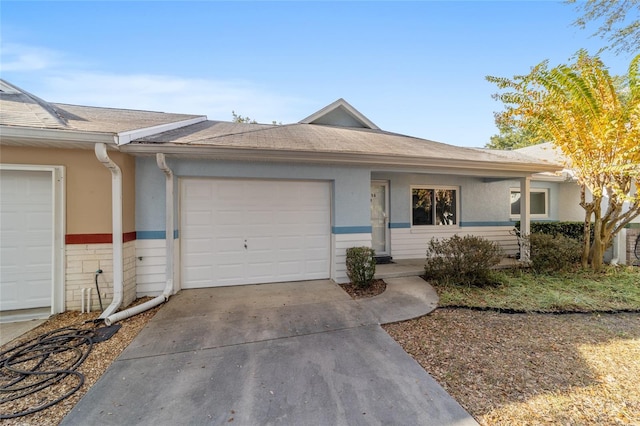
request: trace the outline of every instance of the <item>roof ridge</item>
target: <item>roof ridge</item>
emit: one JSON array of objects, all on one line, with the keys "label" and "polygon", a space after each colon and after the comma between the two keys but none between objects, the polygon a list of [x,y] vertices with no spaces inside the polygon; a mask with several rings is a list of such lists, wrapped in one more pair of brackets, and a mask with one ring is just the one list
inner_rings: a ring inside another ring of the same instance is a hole
[{"label": "roof ridge", "polygon": [[60,125],[64,127],[69,127],[67,122],[56,110],[53,106],[53,104],[46,101],[15,85],[10,83],[4,79],[0,79],[0,82],[4,85],[16,91],[16,93],[5,93],[8,95],[21,95],[27,97],[31,101],[39,106]]},{"label": "roof ridge", "polygon": [[88,105],[73,104],[52,102],[51,105],[63,107],[66,106],[82,108],[87,108],[105,110],[122,111],[141,112],[145,112],[158,114],[177,115],[181,115],[198,117],[207,116],[204,114],[198,114],[176,113],[172,113],[164,111],[158,111],[142,109],[127,108],[111,107],[107,107]]}]

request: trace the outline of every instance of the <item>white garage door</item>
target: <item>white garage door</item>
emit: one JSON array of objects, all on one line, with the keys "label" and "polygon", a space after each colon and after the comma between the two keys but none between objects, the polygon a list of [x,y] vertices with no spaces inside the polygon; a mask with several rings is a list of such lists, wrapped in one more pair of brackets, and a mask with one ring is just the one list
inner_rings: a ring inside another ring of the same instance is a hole
[{"label": "white garage door", "polygon": [[48,171],[0,170],[0,310],[4,311],[47,307],[51,307],[53,281],[52,268],[53,246],[53,202],[52,175]]},{"label": "white garage door", "polygon": [[273,181],[204,179],[182,179],[181,184],[181,222],[182,288],[193,288],[329,278],[330,272],[330,187],[328,182]]}]

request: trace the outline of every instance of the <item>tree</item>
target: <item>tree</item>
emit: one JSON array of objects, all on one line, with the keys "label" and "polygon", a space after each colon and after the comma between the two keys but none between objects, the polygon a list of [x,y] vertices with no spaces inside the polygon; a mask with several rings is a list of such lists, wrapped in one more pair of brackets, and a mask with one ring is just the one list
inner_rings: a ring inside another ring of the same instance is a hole
[{"label": "tree", "polygon": [[252,119],[248,117],[244,117],[241,115],[235,113],[235,111],[232,111],[232,117],[233,117],[232,121],[236,123],[256,124],[257,124],[257,121]]},{"label": "tree", "polygon": [[[593,34],[607,39],[610,44],[608,48],[613,49],[616,53],[625,52],[633,53],[640,51],[640,0],[566,0],[570,4],[576,4],[576,9],[583,14],[573,24],[583,29],[587,28],[587,23],[595,21],[600,21],[602,22],[597,31]],[[628,20],[629,15],[632,15]]]},{"label": "tree", "polygon": [[[535,140],[552,142],[568,159],[581,187],[581,205],[585,211],[583,266],[591,265],[595,271],[602,267],[604,251],[618,232],[632,220],[640,215],[640,142],[640,55],[634,56],[624,79],[612,78],[599,56],[590,56],[582,49],[576,55],[574,65],[560,65],[549,70],[547,60],[535,66],[528,75],[516,76],[511,79],[488,76],[487,80],[508,91],[493,95],[505,104],[505,110],[495,117],[501,125],[517,127],[532,134]],[[590,241],[590,226],[594,226],[594,239]],[[591,193],[591,197],[587,197],[587,188]]]},{"label": "tree", "polygon": [[[259,123],[255,120],[248,117],[244,117],[240,114],[236,114],[235,111],[232,111],[232,122],[239,123],[253,124],[257,124]],[[282,122],[276,122],[274,119],[271,124],[274,125],[282,125]]]},{"label": "tree", "polygon": [[533,137],[529,132],[516,127],[511,126],[499,125],[499,134],[490,137],[490,142],[485,145],[486,148],[504,150],[512,150],[535,144]]}]

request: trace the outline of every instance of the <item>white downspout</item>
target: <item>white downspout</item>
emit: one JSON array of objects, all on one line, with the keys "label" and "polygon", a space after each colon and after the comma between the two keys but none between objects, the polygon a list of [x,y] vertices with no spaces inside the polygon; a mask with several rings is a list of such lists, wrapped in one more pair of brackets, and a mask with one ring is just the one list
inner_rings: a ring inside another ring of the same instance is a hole
[{"label": "white downspout", "polygon": [[138,314],[161,304],[167,301],[173,292],[173,281],[174,271],[173,267],[174,251],[174,240],[173,236],[174,220],[174,190],[173,173],[166,163],[165,155],[162,153],[156,153],[157,166],[165,173],[165,194],[166,192],[165,215],[166,219],[165,226],[166,254],[166,281],[164,290],[162,294],[144,303],[109,316],[105,320],[105,325],[110,325],[131,316]]},{"label": "white downspout", "polygon": [[112,224],[113,278],[113,289],[114,295],[111,303],[100,316],[101,319],[106,318],[118,309],[121,305],[123,300],[124,286],[123,243],[122,202],[122,172],[118,165],[113,162],[108,155],[107,151],[107,147],[105,143],[95,143],[95,153],[98,160],[111,172],[112,178]]}]

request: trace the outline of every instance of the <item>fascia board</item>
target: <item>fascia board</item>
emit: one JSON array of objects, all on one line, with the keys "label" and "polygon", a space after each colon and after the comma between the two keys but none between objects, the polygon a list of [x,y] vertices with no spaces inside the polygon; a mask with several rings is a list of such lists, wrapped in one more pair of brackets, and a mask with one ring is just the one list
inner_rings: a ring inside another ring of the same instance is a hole
[{"label": "fascia board", "polygon": [[453,171],[459,174],[463,171],[473,171],[482,173],[472,173],[479,175],[490,172],[492,176],[501,176],[503,172],[509,172],[504,175],[510,175],[514,172],[523,173],[555,172],[560,169],[554,165],[513,163],[505,162],[488,162],[427,158],[364,153],[327,153],[275,150],[263,150],[217,147],[209,147],[149,144],[139,145],[135,144],[122,147],[122,151],[131,154],[153,154],[160,152],[171,155],[225,160],[248,161],[271,161],[313,163],[324,163],[369,166],[423,167],[443,169]]},{"label": "fascia board", "polygon": [[570,182],[574,183],[578,181],[573,174],[566,169],[563,169],[560,175],[551,175],[539,173],[532,175],[532,180],[538,181],[559,182],[563,183]]},{"label": "fascia board", "polygon": [[195,124],[207,120],[207,116],[200,116],[191,119],[168,123],[135,130],[127,131],[118,133],[116,137],[116,142],[118,146],[128,144],[134,140],[169,131]]},{"label": "fascia board", "polygon": [[18,141],[27,141],[31,140],[64,142],[85,143],[91,144],[96,143],[104,143],[112,145],[116,143],[115,136],[110,133],[87,132],[68,130],[31,128],[8,126],[4,126],[0,125],[0,140],[7,139]]}]

